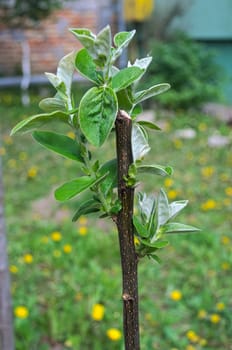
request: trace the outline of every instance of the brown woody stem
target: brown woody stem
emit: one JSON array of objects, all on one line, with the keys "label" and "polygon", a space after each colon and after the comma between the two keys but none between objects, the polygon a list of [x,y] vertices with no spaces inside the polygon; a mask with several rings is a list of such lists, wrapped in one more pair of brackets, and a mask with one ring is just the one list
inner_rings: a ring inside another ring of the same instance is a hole
[{"label": "brown woody stem", "polygon": [[132,121],[129,115],[123,111],[119,111],[116,120],[116,134],[118,178],[118,195],[121,202],[122,208],[118,214],[116,219],[118,229],[120,249],[122,271],[123,295],[122,293],[123,305],[123,322],[124,330],[125,350],[140,350],[139,331],[138,293],[138,281],[137,272],[138,258],[135,251],[134,241],[133,224],[132,219],[133,215],[134,195],[134,191],[133,187],[127,187],[125,179],[128,175],[129,166],[131,165],[133,161],[131,139]]}]

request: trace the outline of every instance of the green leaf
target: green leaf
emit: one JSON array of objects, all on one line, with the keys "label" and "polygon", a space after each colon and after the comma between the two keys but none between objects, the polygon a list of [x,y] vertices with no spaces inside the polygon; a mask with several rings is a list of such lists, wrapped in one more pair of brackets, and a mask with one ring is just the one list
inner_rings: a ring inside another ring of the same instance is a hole
[{"label": "green leaf", "polygon": [[170,217],[170,213],[168,201],[166,194],[162,188],[159,193],[157,205],[157,211],[158,227],[162,226],[162,225],[166,224]]},{"label": "green leaf", "polygon": [[70,31],[73,35],[74,34],[83,46],[89,50],[93,48],[95,41],[96,37],[90,30],[83,28],[71,28]]},{"label": "green leaf", "polygon": [[64,123],[69,124],[69,116],[67,113],[60,111],[55,111],[51,113],[40,114],[32,116],[26,119],[21,121],[12,129],[11,134],[12,135],[16,133],[17,132],[25,132],[34,130],[42,127],[53,122],[60,122]]},{"label": "green leaf", "polygon": [[188,202],[188,200],[179,200],[181,201],[176,201],[169,204],[170,213],[170,217],[169,220],[175,218],[179,213],[181,211],[187,206]]},{"label": "green leaf", "polygon": [[117,160],[115,159],[113,159],[103,164],[99,170],[99,175],[101,176],[107,173],[108,173],[107,177],[101,182],[100,187],[101,191],[106,195],[107,195],[109,191],[117,186]]},{"label": "green leaf", "polygon": [[77,53],[75,63],[76,69],[84,76],[93,82],[98,83],[99,83],[99,76],[96,69],[96,66],[92,58],[87,50],[87,49],[84,48]]},{"label": "green leaf", "polygon": [[148,223],[153,211],[154,211],[155,207],[156,199],[154,195],[151,195],[147,196],[146,193],[143,193],[139,192],[138,195],[138,204],[140,213],[146,223]]},{"label": "green leaf", "polygon": [[130,98],[129,91],[129,87],[126,89],[124,89],[117,92],[118,106],[119,109],[124,110],[127,112],[129,112],[131,109],[133,105]]},{"label": "green leaf", "polygon": [[110,26],[108,25],[102,29],[97,36],[95,42],[93,50],[90,50],[90,53],[95,60],[96,64],[100,66],[100,67],[104,67],[104,66],[109,59],[110,58],[111,48],[111,42],[112,42]]},{"label": "green leaf", "polygon": [[[57,70],[57,76],[65,85],[66,91],[66,95],[69,97],[67,98],[71,98],[71,90],[73,75],[75,66],[74,65],[76,54],[75,52],[72,52],[62,58],[59,62]],[[68,107],[71,109],[71,106]]]},{"label": "green leaf", "polygon": [[163,167],[165,166],[157,165],[139,165],[141,166],[137,166],[137,173],[147,173],[164,176],[168,176],[172,175],[173,171],[173,168],[169,166]]},{"label": "green leaf", "polygon": [[93,87],[84,95],[80,103],[79,110],[79,116],[80,126],[83,133],[89,142],[98,147],[102,145],[108,136],[114,124],[116,118],[118,106],[117,105],[117,99],[115,94],[111,88],[107,87]]},{"label": "green leaf", "polygon": [[118,72],[117,74],[113,76],[112,81],[112,87],[116,92],[123,89],[127,88],[129,86],[143,74],[143,70],[137,67],[127,67]]},{"label": "green leaf", "polygon": [[137,160],[141,160],[150,150],[150,147],[148,143],[147,136],[142,127],[136,123],[133,123],[132,130],[132,145],[133,161],[136,162]]},{"label": "green leaf", "polygon": [[150,56],[147,57],[139,59],[136,59],[133,65],[134,67],[138,67],[144,70],[144,72],[146,71],[152,60],[152,57]]},{"label": "green leaf", "polygon": [[70,199],[82,192],[88,188],[89,188],[99,181],[88,176],[83,176],[71,181],[64,184],[55,191],[55,198],[60,201],[65,201]]},{"label": "green leaf", "polygon": [[[132,105],[134,106],[130,112],[131,117],[133,120],[136,119],[137,115],[141,113],[142,113],[143,109],[141,104],[136,104],[138,105]],[[141,125],[143,126],[141,122],[137,123]]]},{"label": "green leaf", "polygon": [[80,204],[72,219],[73,222],[77,221],[82,215],[86,215],[92,213],[100,211],[99,203],[97,203],[94,199],[90,199]]},{"label": "green leaf", "polygon": [[39,106],[42,109],[46,112],[51,112],[59,110],[60,111],[66,111],[65,104],[63,100],[57,97],[52,97],[54,98],[46,98],[40,101]]},{"label": "green leaf", "polygon": [[201,231],[197,228],[192,226],[179,223],[166,223],[163,227],[162,225],[162,230],[165,234],[180,233],[185,233],[197,232]]},{"label": "green leaf", "polygon": [[155,254],[148,254],[148,257],[152,259],[158,263],[161,264],[162,262],[162,260]]},{"label": "green leaf", "polygon": [[52,73],[45,72],[46,77],[47,77],[50,82],[54,87],[57,91],[62,100],[67,100],[68,97],[66,91],[65,83],[56,75]]},{"label": "green leaf", "polygon": [[134,36],[136,32],[134,29],[133,31],[127,32],[126,31],[117,33],[114,37],[114,43],[116,47],[116,49],[114,53],[113,58],[115,60],[120,56],[123,50],[123,49],[127,47]]},{"label": "green leaf", "polygon": [[70,138],[67,136],[51,132],[45,131],[35,131],[33,134],[34,139],[42,145],[47,148],[67,158],[75,160],[84,163],[81,153],[80,145],[74,140]]},{"label": "green leaf", "polygon": [[136,216],[133,216],[133,223],[136,230],[138,234],[141,238],[144,238],[149,236],[149,233],[146,228],[140,221]]},{"label": "green leaf", "polygon": [[163,248],[169,244],[170,243],[166,240],[162,241],[158,241],[151,243],[150,241],[143,239],[139,240],[142,241],[140,242],[146,246],[159,249]]},{"label": "green leaf", "polygon": [[163,84],[158,84],[149,88],[150,89],[145,90],[135,93],[133,102],[137,104],[138,103],[140,103],[145,100],[152,97],[162,93],[166,91],[170,88],[170,84],[166,83],[161,83]]},{"label": "green leaf", "polygon": [[153,130],[157,130],[160,131],[161,129],[161,128],[152,122],[146,121],[140,120],[142,121],[137,121],[138,124],[144,126],[142,127],[146,127]]}]

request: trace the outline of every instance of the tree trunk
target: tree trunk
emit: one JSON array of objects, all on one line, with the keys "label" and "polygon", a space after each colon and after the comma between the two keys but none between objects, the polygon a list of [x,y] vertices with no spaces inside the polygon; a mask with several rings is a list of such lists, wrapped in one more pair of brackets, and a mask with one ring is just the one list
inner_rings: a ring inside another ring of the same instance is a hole
[{"label": "tree trunk", "polygon": [[131,139],[132,121],[129,115],[123,111],[119,111],[116,120],[116,135],[117,151],[118,173],[118,195],[121,202],[122,208],[118,214],[116,220],[118,231],[120,248],[122,272],[122,278],[123,290],[122,294],[123,304],[123,320],[125,347],[125,350],[140,350],[139,333],[138,293],[138,286],[137,269],[138,259],[135,250],[134,241],[133,224],[132,220],[133,214],[134,190],[133,187],[127,187],[126,184],[125,179],[128,175],[128,170],[133,161]]},{"label": "tree trunk", "polygon": [[11,297],[10,290],[10,280],[8,264],[7,251],[6,234],[4,218],[3,205],[3,186],[2,179],[1,158],[0,160],[0,350],[14,350],[13,326],[12,317]]}]

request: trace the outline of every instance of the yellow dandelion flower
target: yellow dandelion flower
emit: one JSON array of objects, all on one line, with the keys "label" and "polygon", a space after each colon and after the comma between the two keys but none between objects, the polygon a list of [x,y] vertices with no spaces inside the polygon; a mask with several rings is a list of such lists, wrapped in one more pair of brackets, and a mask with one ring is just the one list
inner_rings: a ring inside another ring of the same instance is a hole
[{"label": "yellow dandelion flower", "polygon": [[12,265],[9,267],[9,271],[13,274],[17,274],[18,272],[18,267],[16,265]]},{"label": "yellow dandelion flower", "polygon": [[164,181],[164,186],[168,188],[172,186],[174,182],[173,179],[169,178],[166,178]]},{"label": "yellow dandelion flower", "polygon": [[68,339],[67,339],[64,344],[66,347],[72,347],[73,345],[72,341]]},{"label": "yellow dandelion flower", "polygon": [[70,138],[75,139],[76,137],[74,132],[71,131],[67,133],[67,136]]},{"label": "yellow dandelion flower", "polygon": [[47,244],[49,242],[49,238],[47,236],[43,236],[42,238],[41,236],[41,242],[45,244]]},{"label": "yellow dandelion flower", "polygon": [[196,343],[199,341],[199,337],[193,330],[189,330],[186,334],[187,337],[191,342]]},{"label": "yellow dandelion flower", "polygon": [[64,253],[68,254],[71,253],[72,249],[72,246],[69,244],[67,244],[63,246],[63,249]]},{"label": "yellow dandelion flower", "polygon": [[199,343],[201,346],[206,346],[207,344],[207,340],[203,338],[200,338]]},{"label": "yellow dandelion flower", "polygon": [[197,318],[198,317],[200,319],[205,319],[207,317],[207,313],[204,309],[200,309],[198,312]]},{"label": "yellow dandelion flower", "polygon": [[218,324],[221,320],[221,319],[220,315],[219,315],[215,313],[210,316],[210,321],[214,324]]},{"label": "yellow dandelion flower", "polygon": [[211,177],[214,173],[215,171],[214,167],[210,166],[206,166],[208,167],[205,167],[201,169],[201,173],[203,176],[203,177],[207,178]]},{"label": "yellow dandelion flower", "polygon": [[33,166],[30,168],[29,169],[27,173],[28,178],[33,178],[37,176],[38,171],[38,167],[34,166]]},{"label": "yellow dandelion flower", "polygon": [[224,235],[224,236],[221,237],[221,242],[225,245],[229,245],[231,241],[230,238],[230,237]]},{"label": "yellow dandelion flower", "polygon": [[186,350],[197,350],[195,349],[197,348],[192,345],[188,345],[186,348]]},{"label": "yellow dandelion flower", "polygon": [[173,290],[170,294],[170,298],[174,301],[178,301],[182,299],[182,295],[181,291],[177,290]]},{"label": "yellow dandelion flower", "polygon": [[228,196],[232,196],[232,187],[227,187],[225,190],[226,195]]},{"label": "yellow dandelion flower", "polygon": [[135,245],[139,245],[140,243],[139,239],[137,238],[139,237],[134,236],[134,243]]},{"label": "yellow dandelion flower", "polygon": [[221,268],[226,271],[230,269],[230,264],[228,262],[224,262],[221,264]]},{"label": "yellow dandelion flower", "polygon": [[87,234],[87,230],[88,231],[86,226],[81,226],[78,231],[81,236],[85,236]]},{"label": "yellow dandelion flower", "polygon": [[59,231],[55,231],[51,233],[51,239],[56,242],[60,241],[62,238],[62,236],[60,232]]},{"label": "yellow dandelion flower", "polygon": [[211,210],[216,208],[216,204],[217,205],[215,200],[214,199],[210,199],[208,200],[201,205],[202,210],[206,211]]},{"label": "yellow dandelion flower", "polygon": [[202,132],[207,130],[207,124],[206,124],[202,122],[202,124],[201,122],[198,126],[198,130]]},{"label": "yellow dandelion flower", "polygon": [[117,341],[121,339],[122,335],[120,331],[118,329],[114,328],[109,328],[111,329],[108,329],[106,333],[108,338],[113,341]]},{"label": "yellow dandelion flower", "polygon": [[4,135],[3,140],[5,144],[9,145],[13,144],[13,142],[12,137],[8,135]]},{"label": "yellow dandelion flower", "polygon": [[225,309],[225,304],[222,302],[218,302],[216,305],[216,309],[219,311],[221,311]]},{"label": "yellow dandelion flower", "polygon": [[173,142],[176,149],[181,149],[183,146],[183,142],[179,139],[174,139]]},{"label": "yellow dandelion flower", "polygon": [[4,147],[0,147],[0,156],[4,156],[6,153],[6,149]]},{"label": "yellow dandelion flower", "polygon": [[22,161],[24,161],[28,159],[28,154],[25,152],[20,152],[19,155],[19,159]]},{"label": "yellow dandelion flower", "polygon": [[176,199],[177,195],[178,195],[178,191],[173,189],[174,190],[169,190],[167,194],[168,194],[169,199],[172,199],[170,200],[175,199]]},{"label": "yellow dandelion flower", "polygon": [[15,169],[17,167],[17,163],[15,159],[9,159],[7,163],[8,167],[12,169]]},{"label": "yellow dandelion flower", "polygon": [[87,218],[85,216],[81,216],[78,221],[80,225],[85,226],[87,223]]},{"label": "yellow dandelion flower", "polygon": [[101,321],[103,319],[105,311],[105,307],[101,304],[97,303],[98,304],[94,304],[92,308],[91,316],[93,320],[97,321]]},{"label": "yellow dandelion flower", "polygon": [[29,312],[27,308],[28,307],[22,306],[18,306],[14,309],[14,313],[16,317],[21,319],[25,319],[29,316]]},{"label": "yellow dandelion flower", "polygon": [[23,257],[23,261],[27,264],[31,264],[33,261],[33,256],[30,254],[25,254]]},{"label": "yellow dandelion flower", "polygon": [[61,256],[61,252],[59,250],[55,250],[53,251],[53,255],[55,258],[59,258]]},{"label": "yellow dandelion flower", "polygon": [[82,300],[83,296],[84,295],[80,292],[77,292],[75,296],[75,300],[78,301]]}]

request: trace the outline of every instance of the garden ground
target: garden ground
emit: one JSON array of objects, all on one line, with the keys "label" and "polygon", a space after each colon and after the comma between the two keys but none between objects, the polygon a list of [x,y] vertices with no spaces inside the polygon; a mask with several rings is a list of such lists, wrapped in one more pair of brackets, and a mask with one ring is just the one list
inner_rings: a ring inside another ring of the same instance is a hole
[{"label": "garden ground", "polygon": [[[38,112],[37,97],[32,97],[33,104],[29,107],[22,107],[17,93],[6,92],[0,94],[1,136],[0,153],[4,161],[5,208],[8,238],[17,350],[46,350],[59,345],[61,349],[86,350],[122,350],[121,290],[120,264],[116,229],[110,221],[98,220],[94,217],[82,217],[76,224],[70,221],[75,209],[75,199],[65,204],[58,204],[52,198],[51,191],[67,180],[79,176],[75,163],[50,153],[34,142],[29,135],[9,137],[10,129],[22,118]],[[155,193],[161,186],[166,189],[170,200],[189,199],[189,205],[178,220],[200,228],[202,233],[170,237],[170,245],[159,254],[163,262],[159,265],[146,259],[142,260],[139,267],[141,340],[141,350],[228,350],[232,349],[232,300],[231,296],[232,282],[231,276],[232,264],[232,181],[231,177],[232,157],[232,143],[231,128],[224,123],[202,113],[179,111],[173,113],[157,110],[156,120],[164,132],[149,132],[152,149],[148,158],[158,164],[174,166],[174,175],[170,178],[146,177],[145,190]],[[228,137],[229,144],[219,147],[209,146],[209,136],[220,135]],[[104,161],[112,156],[109,146],[98,151]],[[192,130],[193,137],[183,137],[182,129]],[[113,137],[109,142],[114,143]]]}]

